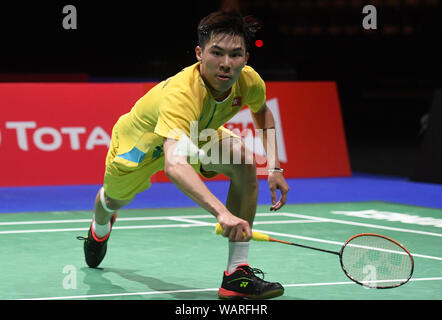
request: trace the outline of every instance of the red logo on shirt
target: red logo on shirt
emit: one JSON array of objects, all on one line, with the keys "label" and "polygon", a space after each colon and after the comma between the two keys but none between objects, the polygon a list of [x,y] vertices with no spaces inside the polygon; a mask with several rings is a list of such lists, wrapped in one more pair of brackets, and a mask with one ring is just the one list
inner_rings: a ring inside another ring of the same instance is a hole
[{"label": "red logo on shirt", "polygon": [[236,97],[233,99],[232,106],[236,106],[237,107],[242,105],[242,98],[240,97]]}]

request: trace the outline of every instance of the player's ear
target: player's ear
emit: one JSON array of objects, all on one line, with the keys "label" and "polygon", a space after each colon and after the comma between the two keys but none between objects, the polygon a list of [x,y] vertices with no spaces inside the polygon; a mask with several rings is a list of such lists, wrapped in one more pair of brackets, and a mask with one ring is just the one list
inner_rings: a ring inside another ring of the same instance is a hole
[{"label": "player's ear", "polygon": [[200,46],[196,46],[195,51],[196,57],[199,62],[201,62],[202,58],[202,48]]},{"label": "player's ear", "polygon": [[250,56],[249,52],[247,51],[246,50],[245,59],[245,63],[246,65]]}]

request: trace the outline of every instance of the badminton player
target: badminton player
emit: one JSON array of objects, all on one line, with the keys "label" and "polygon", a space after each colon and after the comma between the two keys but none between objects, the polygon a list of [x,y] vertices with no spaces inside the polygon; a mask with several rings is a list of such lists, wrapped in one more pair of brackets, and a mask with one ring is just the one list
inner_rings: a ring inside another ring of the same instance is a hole
[{"label": "badminton player", "polygon": [[[147,190],[150,186],[150,177],[162,169],[177,188],[214,216],[224,229],[223,235],[228,238],[229,251],[227,265],[218,294],[220,298],[230,299],[239,298],[264,299],[283,295],[284,289],[279,283],[266,281],[260,276],[261,270],[250,267],[247,261],[251,231],[256,211],[258,191],[257,171],[252,153],[246,151],[243,141],[232,132],[223,127],[245,104],[249,107],[257,129],[262,129],[264,133],[275,128],[273,115],[266,105],[265,83],[253,68],[246,65],[249,57],[249,47],[254,31],[254,24],[235,13],[219,12],[212,13],[201,20],[198,26],[198,45],[195,50],[197,62],[158,84],[137,101],[130,111],[120,117],[113,128],[110,147],[107,155],[103,188],[97,193],[92,223],[84,244],[85,259],[89,267],[96,268],[105,256],[112,226],[116,220],[116,211],[130,203],[137,193]],[[289,188],[285,180],[277,158],[276,145],[272,150],[266,150],[268,155],[273,154],[268,176],[272,202],[271,210],[278,210],[285,204]],[[206,159],[214,159],[214,155],[220,155],[218,161],[189,161],[190,157],[175,151],[182,140],[172,132],[182,132],[189,138],[193,132],[201,133],[210,129],[214,132],[209,141],[197,141],[196,147],[205,150]],[[211,178],[221,173],[231,180],[225,205],[209,191],[201,177]],[[227,145],[231,160],[240,159],[235,162],[221,159]],[[281,191],[277,200],[277,190]]]}]

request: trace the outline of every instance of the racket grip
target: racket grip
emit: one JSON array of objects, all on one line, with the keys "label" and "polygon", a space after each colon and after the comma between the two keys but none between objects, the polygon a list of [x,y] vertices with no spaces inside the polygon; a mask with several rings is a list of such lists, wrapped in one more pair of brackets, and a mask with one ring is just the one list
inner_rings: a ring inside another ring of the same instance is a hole
[{"label": "racket grip", "polygon": [[[257,241],[270,241],[270,237],[268,235],[258,232],[252,231],[252,240]],[[219,235],[223,233],[223,229],[221,225],[218,223],[217,223],[215,228],[215,232],[218,236]],[[244,232],[244,237],[246,236]]]}]

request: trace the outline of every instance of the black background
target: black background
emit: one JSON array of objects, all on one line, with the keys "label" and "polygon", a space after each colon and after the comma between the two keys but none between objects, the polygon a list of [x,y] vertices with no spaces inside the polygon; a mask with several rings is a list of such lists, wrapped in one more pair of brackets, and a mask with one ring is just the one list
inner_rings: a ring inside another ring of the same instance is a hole
[{"label": "black background", "polygon": [[[32,73],[37,81],[39,74],[59,74],[61,82],[65,73],[86,73],[91,81],[155,81],[164,79],[196,61],[194,51],[197,44],[196,27],[200,19],[212,11],[225,7],[236,7],[243,15],[252,14],[263,23],[264,29],[256,35],[265,43],[261,48],[252,47],[249,63],[260,73],[264,80],[275,81],[279,80],[312,81],[330,80],[337,81],[352,171],[408,176],[413,175],[419,145],[423,136],[421,119],[429,111],[435,89],[442,88],[441,38],[442,22],[441,0],[396,0],[374,1],[340,0],[288,0],[198,1],[174,2],[149,1],[137,2],[130,1],[108,2],[101,1],[17,2],[0,6],[0,81],[6,81],[8,75],[14,74],[16,82]],[[377,8],[377,30],[365,30],[362,26],[362,7],[368,3]],[[62,23],[65,16],[62,12],[64,5],[74,5],[77,10],[77,30],[64,30]]]}]

